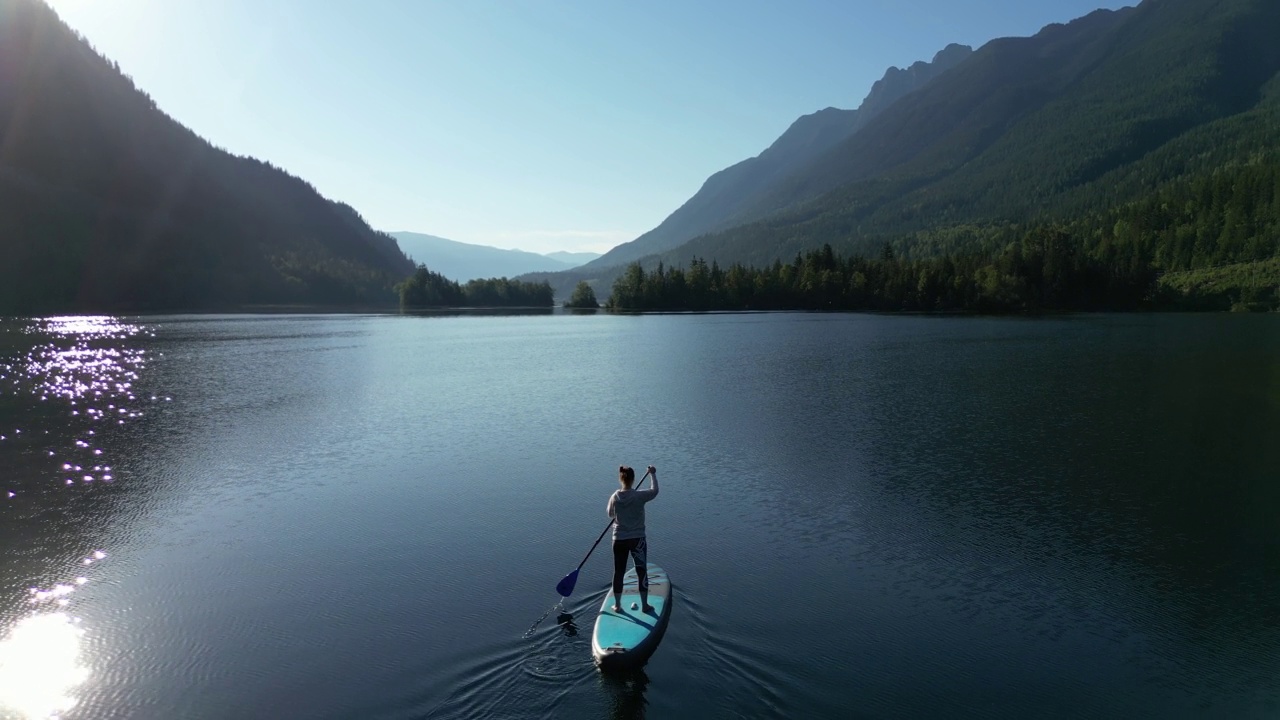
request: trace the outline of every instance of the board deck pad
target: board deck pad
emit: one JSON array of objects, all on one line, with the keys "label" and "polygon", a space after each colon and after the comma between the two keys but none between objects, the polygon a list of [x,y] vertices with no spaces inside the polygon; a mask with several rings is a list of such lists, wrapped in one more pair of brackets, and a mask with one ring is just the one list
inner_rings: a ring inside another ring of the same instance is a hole
[{"label": "board deck pad", "polygon": [[648,600],[653,609],[650,614],[643,611],[636,572],[633,567],[624,576],[622,600],[623,611],[617,614],[612,610],[614,599],[611,589],[605,593],[593,633],[592,649],[595,660],[603,667],[636,666],[643,663],[655,650],[665,631],[671,608],[671,585],[666,571],[651,563],[647,567],[648,586]]}]

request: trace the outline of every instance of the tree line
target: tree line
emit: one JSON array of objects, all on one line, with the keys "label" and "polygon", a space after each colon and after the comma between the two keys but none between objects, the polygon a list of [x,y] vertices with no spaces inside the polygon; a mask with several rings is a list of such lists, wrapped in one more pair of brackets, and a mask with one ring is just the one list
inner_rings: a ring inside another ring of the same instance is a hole
[{"label": "tree line", "polygon": [[[1259,152],[1247,162],[1226,164],[1167,183],[1138,200],[1117,207],[1088,209],[1068,218],[1027,223],[958,224],[880,240],[881,250],[869,251],[867,238],[825,244],[820,250],[799,250],[792,262],[757,266],[736,263],[724,268],[696,256],[687,268],[631,265],[616,281],[606,307],[621,309],[794,309],[1022,312],[1154,309],[1280,309],[1280,283],[1273,260],[1280,257],[1280,154]],[[1229,273],[1209,272],[1228,265],[1241,265]]]},{"label": "tree line", "polygon": [[552,307],[554,303],[554,294],[549,282],[533,283],[500,278],[470,280],[465,285],[449,279],[420,264],[411,276],[395,287],[402,309],[477,307]]},{"label": "tree line", "polygon": [[899,258],[887,244],[878,257],[841,257],[829,245],[797,255],[792,262],[756,268],[734,263],[726,269],[698,258],[687,269],[659,266],[650,272],[633,263],[615,283],[605,307],[617,310],[817,310],[840,311],[948,311],[1011,313],[1080,310],[1129,310],[1141,308],[1153,299],[1156,275],[1149,267],[1134,267],[1089,256],[1078,241],[1061,228],[1040,228],[993,257],[977,255],[947,256],[915,260]]}]

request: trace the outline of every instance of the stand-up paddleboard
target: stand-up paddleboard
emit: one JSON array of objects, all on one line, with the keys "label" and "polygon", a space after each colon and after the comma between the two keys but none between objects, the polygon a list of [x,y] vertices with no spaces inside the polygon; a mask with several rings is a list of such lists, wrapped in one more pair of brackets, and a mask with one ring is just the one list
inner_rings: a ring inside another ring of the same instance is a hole
[{"label": "stand-up paddleboard", "polygon": [[625,573],[622,599],[623,613],[613,612],[614,597],[611,591],[606,592],[593,633],[592,648],[596,662],[603,668],[637,667],[644,663],[657,647],[667,627],[672,603],[671,585],[666,571],[651,563],[647,566],[648,588],[648,601],[654,611],[644,614],[639,593],[638,578],[634,568]]}]

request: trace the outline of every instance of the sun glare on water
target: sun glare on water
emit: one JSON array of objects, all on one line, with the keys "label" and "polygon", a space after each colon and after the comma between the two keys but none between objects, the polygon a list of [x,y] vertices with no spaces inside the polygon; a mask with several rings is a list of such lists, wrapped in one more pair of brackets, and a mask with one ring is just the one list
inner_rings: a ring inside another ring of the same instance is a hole
[{"label": "sun glare on water", "polygon": [[[107,316],[60,316],[36,320],[23,330],[37,337],[30,352],[13,363],[0,363],[0,378],[15,389],[15,394],[27,394],[42,403],[64,403],[75,443],[60,448],[45,444],[40,453],[47,453],[48,473],[45,477],[60,489],[92,482],[113,482],[116,476],[101,442],[108,428],[142,416],[134,386],[147,360],[144,349],[130,346],[130,340],[146,330]],[[67,614],[74,591],[91,580],[83,575],[47,588],[31,587],[25,616],[13,623],[0,613],[0,696],[0,718],[57,718],[77,705],[77,690],[91,674],[81,659],[83,630],[78,619]],[[104,550],[95,550],[83,557],[74,571],[83,573],[107,556]],[[0,488],[10,500],[24,492]],[[12,438],[23,435],[22,428],[14,428]],[[27,427],[28,435],[36,435],[36,428]]]},{"label": "sun glare on water", "polygon": [[31,616],[19,621],[0,643],[0,709],[18,713],[25,718],[55,718],[76,704],[71,692],[88,677],[88,670],[80,665],[81,631],[69,616],[62,612]]}]

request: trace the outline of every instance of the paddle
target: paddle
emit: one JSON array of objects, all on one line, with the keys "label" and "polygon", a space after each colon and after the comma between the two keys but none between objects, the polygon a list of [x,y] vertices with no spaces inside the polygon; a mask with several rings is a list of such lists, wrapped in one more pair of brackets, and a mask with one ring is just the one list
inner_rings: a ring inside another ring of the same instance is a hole
[{"label": "paddle", "polygon": [[[597,539],[576,569],[567,575],[557,584],[556,589],[559,594],[563,597],[569,597],[572,593],[575,587],[579,572],[585,563],[599,543],[614,524],[612,519]],[[650,473],[648,469],[640,481],[634,488],[639,489],[641,484],[649,477]]]}]

